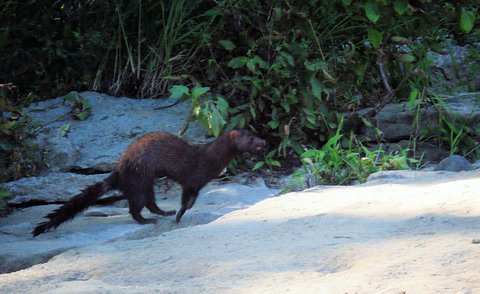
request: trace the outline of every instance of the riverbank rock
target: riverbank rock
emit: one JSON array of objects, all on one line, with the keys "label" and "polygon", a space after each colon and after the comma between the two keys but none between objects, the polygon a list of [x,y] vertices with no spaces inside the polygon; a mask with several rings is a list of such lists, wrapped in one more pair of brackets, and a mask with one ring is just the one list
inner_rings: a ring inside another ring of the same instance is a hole
[{"label": "riverbank rock", "polygon": [[[346,187],[324,186],[267,199],[248,208],[234,211],[207,224],[166,232],[142,239],[113,241],[66,251],[44,263],[20,271],[0,275],[0,292],[7,293],[29,292],[42,293],[96,292],[148,293],[156,291],[170,293],[257,293],[261,292],[280,293],[473,293],[480,291],[480,251],[476,240],[480,239],[480,170],[464,172],[406,172],[383,172],[381,176],[363,185]],[[32,246],[45,247],[41,240],[33,240]]]},{"label": "riverbank rock", "polygon": [[[174,103],[174,99],[132,99],[124,97],[118,98],[94,92],[83,92],[78,94],[91,105],[91,114],[83,121],[74,119],[68,114],[71,110],[70,102],[66,102],[61,97],[32,104],[23,111],[33,117],[39,124],[44,126],[38,134],[35,142],[48,151],[48,159],[52,170],[63,171],[81,170],[94,171],[110,171],[124,149],[137,138],[152,131],[165,131],[176,134],[180,131],[190,112],[190,106],[188,102],[178,104],[168,109],[154,109]],[[205,137],[206,133],[197,122],[192,122],[183,138],[192,143],[206,143]]]}]

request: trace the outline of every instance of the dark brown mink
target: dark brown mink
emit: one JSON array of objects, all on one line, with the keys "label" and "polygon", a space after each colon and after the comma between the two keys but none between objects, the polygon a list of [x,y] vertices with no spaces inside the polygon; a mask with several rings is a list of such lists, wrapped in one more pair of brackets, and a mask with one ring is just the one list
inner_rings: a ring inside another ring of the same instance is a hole
[{"label": "dark brown mink", "polygon": [[96,202],[105,192],[116,189],[121,191],[128,201],[130,214],[139,224],[156,223],[156,219],[146,219],[140,214],[144,206],[153,213],[164,216],[174,215],[176,211],[165,211],[156,206],[153,186],[156,177],[167,177],[179,183],[182,187],[181,207],[176,216],[176,223],[180,221],[185,211],[193,206],[198,196],[199,190],[219,174],[235,156],[245,152],[256,152],[264,150],[266,142],[249,131],[243,129],[230,131],[222,134],[214,141],[204,146],[193,146],[173,135],[165,132],[155,132],[147,134],[132,142],[123,153],[111,174],[101,182],[89,186],[66,203],[46,216],[48,221],[38,224],[32,232],[34,237],[57,227],[62,223],[70,220]]}]

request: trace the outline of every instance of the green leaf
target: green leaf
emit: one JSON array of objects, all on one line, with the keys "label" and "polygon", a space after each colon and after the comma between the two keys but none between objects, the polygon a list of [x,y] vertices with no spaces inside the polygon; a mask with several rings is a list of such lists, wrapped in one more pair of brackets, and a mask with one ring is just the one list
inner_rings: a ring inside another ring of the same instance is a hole
[{"label": "green leaf", "polygon": [[169,91],[171,94],[170,98],[180,98],[184,95],[189,93],[189,91],[188,87],[181,85],[175,85],[171,87]]},{"label": "green leaf", "polygon": [[343,135],[339,134],[337,135],[336,135],[330,138],[327,142],[323,147],[324,149],[336,145],[338,141],[339,141],[342,136]]},{"label": "green leaf", "polygon": [[166,75],[168,76],[163,76],[159,77],[162,79],[169,80],[184,80],[189,78],[189,76],[187,75],[180,75],[176,76],[172,75]]},{"label": "green leaf", "polygon": [[393,4],[394,4],[394,10],[400,15],[402,15],[408,8],[408,0],[395,0]]},{"label": "green leaf", "polygon": [[461,10],[460,21],[460,29],[465,33],[469,33],[473,28],[475,21],[476,16],[475,15],[475,11],[473,10],[468,10],[464,7],[463,6]]},{"label": "green leaf", "polygon": [[375,2],[368,2],[364,4],[364,9],[367,17],[371,22],[376,23],[380,17],[380,16],[377,3]]},{"label": "green leaf", "polygon": [[322,85],[318,79],[313,76],[311,76],[310,81],[312,88],[312,93],[317,99],[321,100],[321,94],[323,89]]},{"label": "green leaf", "polygon": [[217,138],[220,133],[221,129],[221,120],[219,116],[214,113],[212,113],[212,116],[210,120],[209,121],[209,126],[211,127],[213,135]]},{"label": "green leaf", "polygon": [[350,5],[352,0],[342,0],[343,5],[345,6],[349,6]]},{"label": "green leaf", "polygon": [[10,129],[14,127],[15,126],[17,122],[13,121],[9,122],[8,122],[1,124],[0,125],[0,132],[4,133],[6,135],[10,135],[11,133]]},{"label": "green leaf", "polygon": [[254,56],[251,60],[254,64],[258,64],[260,68],[264,69],[268,69],[268,64],[259,56]]},{"label": "green leaf", "polygon": [[308,115],[314,116],[315,115],[314,111],[308,108],[303,108],[303,111]]},{"label": "green leaf", "polygon": [[241,57],[236,57],[229,61],[227,65],[227,66],[231,68],[236,69],[243,67],[250,59],[244,56],[239,56]]},{"label": "green leaf", "polygon": [[307,115],[306,117],[307,121],[314,125],[316,125],[316,116]]},{"label": "green leaf", "polygon": [[78,119],[82,121],[86,119],[91,113],[91,109],[90,108],[86,110],[75,114],[75,117]]},{"label": "green leaf", "polygon": [[70,92],[63,97],[66,101],[73,102],[78,99],[82,99],[81,98],[78,92],[76,91],[72,91]]},{"label": "green leaf", "polygon": [[236,48],[235,44],[230,40],[219,40],[218,43],[227,50],[230,51],[231,51],[235,48]]},{"label": "green leaf", "polygon": [[9,188],[4,187],[0,187],[0,199],[6,199],[6,198],[11,196],[13,194],[7,189]]},{"label": "green leaf", "polygon": [[249,108],[250,114],[253,119],[256,119],[256,112],[254,106],[251,104],[249,104]]},{"label": "green leaf", "polygon": [[216,102],[218,110],[220,111],[222,115],[226,116],[228,114],[228,110],[229,106],[228,102],[223,96],[219,95],[216,96],[217,100]]},{"label": "green leaf", "polygon": [[263,161],[259,161],[261,162],[257,162],[252,169],[252,171],[254,171],[258,169],[259,169],[265,165],[265,162]]},{"label": "green leaf", "polygon": [[390,169],[395,170],[409,169],[409,167],[407,161],[405,157],[398,157],[398,156],[389,160],[388,164],[390,165]]},{"label": "green leaf", "polygon": [[280,56],[282,56],[287,62],[290,66],[294,66],[294,60],[292,55],[284,51],[282,51],[281,53],[280,51]]},{"label": "green leaf", "polygon": [[363,117],[361,119],[364,125],[368,128],[373,128],[374,126],[370,121]]},{"label": "green leaf", "polygon": [[240,128],[244,128],[246,126],[247,120],[245,116],[246,115],[242,115],[239,119],[238,123],[238,127]]},{"label": "green leaf", "polygon": [[301,154],[301,156],[302,158],[315,157],[323,152],[323,151],[315,149],[310,149],[306,151]]},{"label": "green leaf", "polygon": [[329,73],[326,69],[322,69],[322,71],[324,78],[330,81],[335,82],[335,80]]},{"label": "green leaf", "polygon": [[412,42],[407,38],[400,36],[393,36],[391,39],[392,42],[399,44],[407,44]]},{"label": "green leaf", "polygon": [[195,100],[199,97],[204,94],[210,90],[210,87],[197,87],[192,90],[192,99]]},{"label": "green leaf", "polygon": [[273,10],[273,18],[275,22],[277,22],[281,21],[282,15],[282,9],[279,7],[274,7]]},{"label": "green leaf", "polygon": [[209,125],[207,119],[203,116],[198,116],[197,119],[200,123],[204,129],[209,130]]},{"label": "green leaf", "polygon": [[60,132],[60,136],[65,137],[68,132],[70,129],[70,123],[68,123],[60,127],[59,134]]},{"label": "green leaf", "polygon": [[280,162],[276,160],[273,160],[269,162],[271,166],[277,167],[281,167],[281,163]]},{"label": "green leaf", "polygon": [[368,38],[370,42],[373,46],[374,48],[378,48],[381,43],[383,39],[383,34],[377,30],[372,28],[368,29]]},{"label": "green leaf", "polygon": [[269,122],[268,125],[269,125],[271,129],[277,129],[279,125],[279,122],[277,120],[273,120]]},{"label": "green leaf", "polygon": [[299,143],[295,141],[292,141],[291,143],[293,148],[297,154],[301,154],[305,151],[304,150],[303,146]]},{"label": "green leaf", "polygon": [[290,113],[290,104],[288,102],[284,101],[280,103],[281,107],[286,111],[284,112]]},{"label": "green leaf", "polygon": [[407,63],[411,63],[415,61],[416,59],[413,55],[409,54],[401,54],[397,56],[396,59],[402,62]]},{"label": "green leaf", "polygon": [[230,119],[229,126],[230,130],[231,129],[238,127],[239,127],[239,122],[241,118],[244,115],[242,114],[238,114],[236,115]]},{"label": "green leaf", "polygon": [[80,102],[82,109],[90,109],[91,107],[88,101],[89,100],[86,100],[82,98],[80,98],[79,102]]},{"label": "green leaf", "polygon": [[307,157],[305,158],[303,158],[303,162],[309,165],[313,165],[313,160],[311,158]]},{"label": "green leaf", "polygon": [[417,88],[413,88],[415,89],[412,89],[409,95],[409,99],[408,97],[409,103],[409,110],[411,110],[413,109],[416,98],[418,97],[419,91]]},{"label": "green leaf", "polygon": [[318,71],[326,68],[326,62],[325,62],[322,60],[316,60],[312,61],[306,61],[305,64],[306,69],[310,71]]},{"label": "green leaf", "polygon": [[256,73],[256,70],[254,62],[250,61],[246,63],[246,65],[250,72],[255,73]]},{"label": "green leaf", "polygon": [[207,11],[202,15],[207,16],[211,16],[209,17],[220,15],[222,14],[222,10],[218,8],[213,8]]}]

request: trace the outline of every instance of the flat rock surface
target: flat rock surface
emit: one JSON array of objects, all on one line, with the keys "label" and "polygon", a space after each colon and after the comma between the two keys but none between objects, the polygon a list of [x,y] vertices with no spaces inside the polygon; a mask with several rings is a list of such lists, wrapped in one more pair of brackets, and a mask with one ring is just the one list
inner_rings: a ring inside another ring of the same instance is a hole
[{"label": "flat rock surface", "polygon": [[[480,246],[476,240],[480,239],[480,170],[466,172],[397,172],[383,173],[364,185],[345,187],[320,187],[267,199],[246,209],[234,211],[207,224],[165,232],[159,235],[135,240],[121,240],[69,250],[46,262],[21,271],[0,275],[0,293],[117,293],[282,293],[286,292],[299,293],[480,293]],[[38,247],[46,246],[40,238],[31,242]]]},{"label": "flat rock surface", "polygon": [[[43,217],[60,205],[47,205],[31,207],[16,211],[7,217],[0,219],[0,273],[10,272],[29,267],[35,264],[45,262],[54,256],[70,249],[95,244],[100,244],[116,240],[140,239],[159,235],[163,232],[210,222],[229,212],[251,206],[255,203],[277,194],[279,190],[267,188],[261,179],[247,185],[232,183],[212,182],[202,189],[199,197],[194,207],[187,211],[179,225],[174,220],[174,216],[164,217],[152,215],[146,209],[142,212],[145,217],[157,219],[157,224],[139,225],[129,215],[126,201],[117,202],[114,206],[92,206],[84,213],[78,216],[71,222],[63,224],[54,231],[33,238],[30,233],[37,223],[44,221]],[[57,173],[45,177],[29,178],[30,185],[21,181],[9,183],[16,189],[10,189],[14,193],[25,192],[41,200],[49,200],[47,196],[58,195],[58,197],[51,197],[50,200],[66,200],[82,189],[82,185],[90,184],[105,177],[104,175],[95,175],[87,176]],[[159,207],[165,210],[177,210],[180,206],[180,197],[181,193],[178,185],[174,185],[167,191],[160,180],[156,188],[157,203]],[[38,193],[33,193],[31,187],[38,183]],[[60,188],[70,180],[69,189],[65,190]],[[24,199],[22,194],[14,198]]]}]

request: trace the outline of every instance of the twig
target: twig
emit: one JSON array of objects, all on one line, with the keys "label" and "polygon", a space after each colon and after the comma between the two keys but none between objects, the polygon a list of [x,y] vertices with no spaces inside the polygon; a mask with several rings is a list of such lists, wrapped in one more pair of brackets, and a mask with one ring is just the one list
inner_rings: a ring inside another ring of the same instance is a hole
[{"label": "twig", "polygon": [[384,63],[385,52],[381,49],[379,49],[379,53],[376,62],[379,68],[380,73],[383,85],[387,92],[382,98],[380,102],[370,111],[363,116],[367,117],[374,117],[382,109],[389,103],[394,96],[396,89],[392,89],[388,79],[389,75]]},{"label": "twig", "polygon": [[186,99],[183,98],[179,98],[178,100],[173,103],[169,105],[156,107],[157,108],[153,108],[153,110],[157,110],[169,108],[174,106],[181,102],[181,101]]},{"label": "twig", "polygon": [[376,62],[379,68],[380,73],[385,89],[390,93],[392,92],[392,88],[388,80],[388,73],[385,67],[384,60],[385,54],[382,48],[378,51],[379,53]]},{"label": "twig", "polygon": [[34,131],[34,134],[36,134],[42,129],[46,126],[50,124],[60,120],[64,118],[73,113],[73,111],[69,111],[68,113],[61,115],[60,116],[45,123],[38,128]]}]

